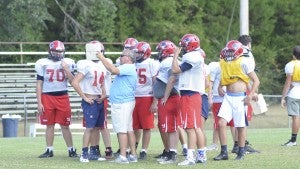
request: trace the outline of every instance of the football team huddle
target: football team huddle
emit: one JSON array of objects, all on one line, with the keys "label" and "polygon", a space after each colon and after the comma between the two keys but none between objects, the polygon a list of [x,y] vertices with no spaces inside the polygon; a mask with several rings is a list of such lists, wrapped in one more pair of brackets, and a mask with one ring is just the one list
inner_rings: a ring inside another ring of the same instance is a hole
[{"label": "football team huddle", "polygon": [[[212,150],[218,150],[218,141],[220,145],[221,153],[212,160],[228,160],[227,140],[226,135],[228,125],[231,129],[234,145],[231,152],[237,155],[235,160],[243,160],[246,153],[260,153],[252,148],[246,138],[246,129],[251,119],[252,113],[250,104],[251,100],[257,100],[257,93],[260,82],[255,72],[255,62],[251,50],[251,36],[242,34],[237,40],[230,40],[220,52],[218,61],[205,64],[206,55],[200,44],[200,38],[194,34],[186,34],[180,39],[178,47],[171,40],[162,40],[155,48],[157,55],[151,57],[153,51],[149,43],[132,38],[128,38],[124,41],[122,53],[114,65],[111,59],[105,57],[105,49],[102,43],[96,40],[85,44],[86,59],[80,60],[75,64],[74,59],[65,58],[65,48],[63,43],[57,39],[49,44],[49,56],[38,60],[34,66],[37,73],[37,96],[38,110],[41,124],[46,125],[46,151],[39,158],[53,157],[54,126],[56,122],[61,126],[63,137],[68,148],[69,157],[79,157],[80,162],[88,162],[92,160],[102,161],[109,160],[113,162],[127,164],[147,159],[147,152],[151,138],[151,131],[154,127],[155,115],[157,113],[157,124],[163,144],[162,153],[156,156],[158,163],[163,164],[176,163],[181,166],[193,165],[207,162],[206,152]],[[68,94],[68,82],[73,86],[75,90],[82,99],[83,124],[86,128],[83,135],[82,152],[79,156],[73,145],[72,134],[69,127],[71,120],[71,107]],[[107,127],[107,111],[109,103],[113,129],[117,134],[119,149],[113,153],[111,146],[110,133]],[[204,127],[211,109],[214,119],[213,144],[207,145]],[[185,157],[183,161],[178,161],[178,155],[177,146],[180,140],[182,147],[182,153]],[[99,146],[100,132],[105,146],[105,155],[101,155]],[[139,155],[137,149],[141,141]],[[113,80],[111,75],[115,75]]]}]

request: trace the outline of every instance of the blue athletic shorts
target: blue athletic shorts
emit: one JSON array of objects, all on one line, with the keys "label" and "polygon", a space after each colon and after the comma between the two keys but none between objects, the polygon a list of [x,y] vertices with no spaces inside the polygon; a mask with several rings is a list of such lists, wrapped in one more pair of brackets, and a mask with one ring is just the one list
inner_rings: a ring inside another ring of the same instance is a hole
[{"label": "blue athletic shorts", "polygon": [[104,104],[103,102],[99,103],[98,104],[95,100],[93,104],[90,104],[82,100],[82,107],[84,116],[86,123],[86,128],[104,127],[105,116],[104,109]]},{"label": "blue athletic shorts", "polygon": [[208,117],[209,113],[209,106],[208,99],[207,95],[203,94],[201,95],[202,99],[202,107],[201,116],[205,118],[205,121]]}]

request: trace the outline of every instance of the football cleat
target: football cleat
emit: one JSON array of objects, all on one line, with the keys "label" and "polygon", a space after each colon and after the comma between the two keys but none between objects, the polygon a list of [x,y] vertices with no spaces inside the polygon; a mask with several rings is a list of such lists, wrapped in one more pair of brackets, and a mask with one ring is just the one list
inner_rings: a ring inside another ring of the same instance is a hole
[{"label": "football cleat", "polygon": [[51,152],[48,148],[45,153],[44,153],[37,157],[40,158],[47,158],[55,156],[54,155],[52,150]]}]

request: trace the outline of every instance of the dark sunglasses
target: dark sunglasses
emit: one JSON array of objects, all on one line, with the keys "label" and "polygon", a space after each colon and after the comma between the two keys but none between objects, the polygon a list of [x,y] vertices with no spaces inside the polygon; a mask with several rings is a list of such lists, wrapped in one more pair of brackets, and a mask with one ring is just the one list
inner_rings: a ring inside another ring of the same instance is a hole
[{"label": "dark sunglasses", "polygon": [[120,57],[128,56],[129,55],[125,55],[121,54]]}]

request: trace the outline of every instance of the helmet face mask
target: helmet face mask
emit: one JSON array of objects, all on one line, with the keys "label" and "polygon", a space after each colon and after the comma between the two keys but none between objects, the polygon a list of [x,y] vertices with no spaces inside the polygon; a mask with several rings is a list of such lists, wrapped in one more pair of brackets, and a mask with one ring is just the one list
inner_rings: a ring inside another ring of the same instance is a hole
[{"label": "helmet face mask", "polygon": [[134,54],[135,58],[135,59],[137,62],[141,62],[146,59],[150,57],[151,55],[151,49],[150,45],[146,42],[138,42],[133,49]]},{"label": "helmet face mask", "polygon": [[55,61],[59,61],[63,59],[65,55],[65,52],[63,51],[56,51],[52,50],[48,53],[50,53],[51,59]]},{"label": "helmet face mask", "polygon": [[243,46],[241,42],[240,44],[240,42],[236,40],[233,40],[229,41],[226,45],[226,47],[222,50],[220,55],[221,59],[223,59],[228,62],[228,61],[232,61],[238,58],[243,55]]},{"label": "helmet face mask", "polygon": [[137,51],[134,51],[134,56],[136,61],[139,62],[143,61],[144,59],[144,54]]},{"label": "helmet face mask", "polygon": [[63,59],[65,55],[65,49],[64,44],[60,41],[56,40],[51,42],[50,42],[48,51],[49,55],[49,57],[48,58],[55,61],[59,61]]},{"label": "helmet face mask", "polygon": [[156,57],[154,58],[160,61],[162,61],[163,57],[163,52],[159,50]]},{"label": "helmet face mask", "polygon": [[160,61],[164,60],[163,59],[174,55],[175,49],[176,47],[174,43],[168,40],[163,40],[165,41],[162,41],[157,45],[156,50],[158,51],[157,58]]},{"label": "helmet face mask", "polygon": [[236,57],[234,55],[234,51],[231,49],[227,49],[224,53],[225,56],[224,59],[226,62],[233,61]]}]

